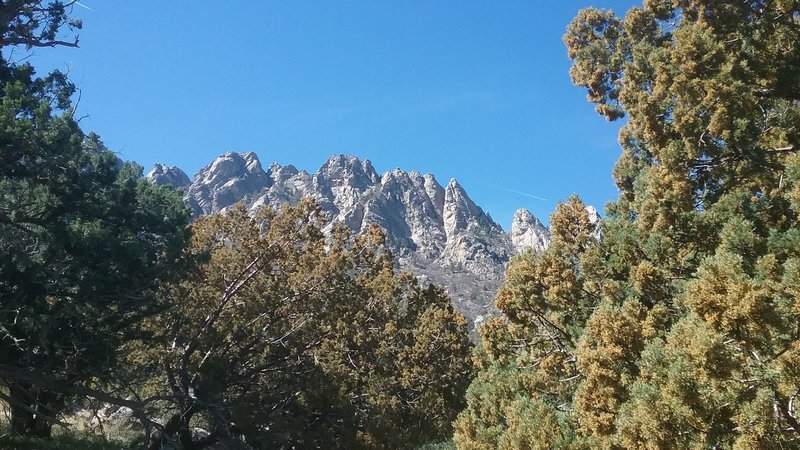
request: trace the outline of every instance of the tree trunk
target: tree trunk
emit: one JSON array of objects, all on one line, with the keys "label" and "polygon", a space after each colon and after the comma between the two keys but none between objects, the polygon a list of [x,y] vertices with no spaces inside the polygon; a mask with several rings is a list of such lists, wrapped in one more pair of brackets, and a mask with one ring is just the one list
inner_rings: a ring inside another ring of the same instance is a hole
[{"label": "tree trunk", "polygon": [[51,437],[53,423],[44,417],[55,417],[55,409],[54,407],[56,399],[53,392],[46,390],[37,390],[36,409],[39,413],[35,414],[34,421],[34,428],[33,435],[40,437],[47,438]]},{"label": "tree trunk", "polygon": [[164,427],[162,432],[154,433],[150,438],[147,447],[148,450],[156,450],[162,448],[166,442],[171,442],[176,443],[181,450],[195,450],[195,444],[192,440],[192,435],[189,427],[189,423],[194,414],[194,408],[189,408],[183,413],[173,415]]},{"label": "tree trunk", "polygon": [[191,414],[186,414],[182,417],[178,431],[178,439],[183,450],[194,450],[194,443],[192,439],[192,435],[191,431],[189,427],[189,422],[191,418]]},{"label": "tree trunk", "polygon": [[29,383],[22,383],[12,382],[8,384],[11,401],[9,406],[10,410],[10,424],[12,433],[19,435],[25,435],[30,434],[34,427],[34,415],[33,411],[35,406],[31,393],[31,387]]},{"label": "tree trunk", "polygon": [[52,410],[48,405],[49,393],[38,389],[29,383],[25,382],[10,382],[9,391],[12,401],[9,406],[11,431],[15,434],[22,435],[30,435],[47,438],[51,436],[52,424],[43,416],[52,416]]}]

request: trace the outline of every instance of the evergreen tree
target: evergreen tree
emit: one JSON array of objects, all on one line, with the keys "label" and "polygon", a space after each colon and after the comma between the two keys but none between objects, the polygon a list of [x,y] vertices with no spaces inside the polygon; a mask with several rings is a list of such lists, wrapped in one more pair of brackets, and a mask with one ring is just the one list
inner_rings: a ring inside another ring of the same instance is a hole
[{"label": "evergreen tree", "polygon": [[[800,188],[800,4],[794,1],[762,1],[675,0],[646,2],[621,18],[608,11],[582,10],[569,26],[565,37],[575,83],[586,88],[599,113],[611,120],[628,117],[619,135],[623,153],[613,171],[621,196],[607,207],[602,242],[556,256],[548,271],[540,268],[562,245],[555,241],[553,250],[515,260],[496,302],[506,316],[484,329],[482,370],[468,393],[468,407],[457,423],[456,442],[462,448],[531,446],[611,448],[797,448],[800,444],[797,398],[800,387],[800,299],[798,289]],[[543,355],[556,355],[556,327],[563,331],[562,346],[568,350],[555,366],[547,367]],[[560,300],[548,297],[550,286],[560,286]],[[479,383],[496,375],[503,381],[490,387]],[[552,220],[554,227],[563,219],[559,210]],[[558,433],[538,433],[557,424]],[[548,320],[527,320],[542,315]]]},{"label": "evergreen tree", "polygon": [[76,31],[82,29],[82,20],[70,17],[73,6],[79,2],[75,0],[65,2],[58,0],[1,0],[0,5],[0,48],[5,48],[9,46],[23,46],[28,49],[35,47],[53,47],[57,46],[78,47],[78,35],[70,40],[62,39],[59,35],[65,27],[70,31]]},{"label": "evergreen tree", "polygon": [[[165,285],[162,293],[170,308],[146,324],[152,338],[131,345],[131,360],[149,368],[151,383],[144,383],[141,391],[152,399],[152,409],[168,412],[169,421],[151,445],[155,449],[167,441],[177,442],[181,448],[193,448],[237,436],[251,444],[270,447],[335,448],[406,448],[449,437],[452,421],[462,406],[463,393],[471,377],[469,358],[471,350],[464,318],[454,311],[446,294],[435,286],[421,287],[410,274],[395,274],[391,255],[384,247],[385,237],[376,225],[355,238],[346,227],[335,228],[329,240],[322,234],[323,217],[314,201],[305,200],[295,207],[285,206],[279,213],[265,207],[252,217],[240,204],[223,213],[200,219],[193,226],[193,237],[185,256],[190,268],[182,281]],[[190,430],[196,423],[210,429],[207,439],[193,439]]]},{"label": "evergreen tree", "polygon": [[559,204],[551,219],[552,244],[541,253],[528,252],[514,258],[506,274],[506,282],[497,294],[496,304],[504,317],[490,319],[480,330],[481,343],[475,358],[479,373],[467,392],[467,407],[456,422],[455,439],[458,448],[473,449],[549,448],[556,444],[562,447],[571,447],[581,442],[572,425],[569,406],[580,379],[577,352],[587,318],[591,315],[599,293],[578,268],[596,249],[595,228],[582,201],[573,195],[566,204]]},{"label": "evergreen tree", "polygon": [[[110,371],[115,362],[117,346],[128,337],[129,325],[151,312],[154,281],[177,256],[184,243],[188,212],[178,194],[171,189],[154,187],[143,179],[141,166],[121,163],[94,134],[85,135],[72,116],[70,100],[75,87],[58,71],[38,78],[30,64],[14,64],[0,55],[0,384],[0,398],[10,406],[12,431],[47,436],[69,396]],[[80,26],[66,18],[65,5],[55,2],[4,2],[0,14],[0,45],[59,45],[55,34],[62,25]]]}]

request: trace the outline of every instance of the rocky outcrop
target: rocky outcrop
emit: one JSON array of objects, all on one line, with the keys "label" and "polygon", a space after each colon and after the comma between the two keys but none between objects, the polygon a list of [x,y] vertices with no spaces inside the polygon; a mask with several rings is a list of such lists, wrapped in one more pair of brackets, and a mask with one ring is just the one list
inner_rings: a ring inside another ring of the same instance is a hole
[{"label": "rocky outcrop", "polygon": [[586,206],[586,209],[589,217],[589,221],[596,226],[595,230],[593,234],[594,238],[598,240],[603,240],[602,232],[599,226],[598,226],[600,222],[601,218],[597,210],[594,206]]},{"label": "rocky outcrop", "polygon": [[315,198],[328,218],[330,224],[341,223],[358,232],[373,222],[386,230],[388,243],[397,257],[399,266],[413,272],[422,279],[442,286],[449,291],[456,307],[472,320],[492,313],[494,294],[502,282],[504,270],[511,256],[527,248],[544,249],[550,240],[547,228],[527,210],[518,210],[514,217],[511,233],[507,233],[491,217],[472,201],[461,185],[454,178],[443,188],[433,175],[397,169],[379,175],[369,161],[342,155],[332,156],[314,175],[290,165],[271,164],[265,172],[256,154],[228,152],[198,172],[191,183],[180,169],[159,164],[148,175],[148,179],[157,184],[172,184],[183,189],[196,215],[208,214],[223,210],[240,201],[252,209],[267,205],[275,207],[287,203],[293,204],[308,195]]},{"label": "rocky outcrop", "polygon": [[187,191],[187,200],[197,215],[208,214],[222,210],[240,201],[251,204],[261,192],[272,185],[273,181],[262,168],[260,162],[255,154],[251,152],[245,153],[227,152],[199,171]]},{"label": "rocky outcrop", "polygon": [[535,251],[540,251],[546,248],[550,241],[550,234],[548,229],[531,213],[526,209],[518,209],[514,214],[511,226],[510,236],[515,252],[519,253],[528,249],[532,249]]},{"label": "rocky outcrop", "polygon": [[175,166],[169,166],[162,164],[155,164],[153,168],[146,176],[147,180],[157,185],[171,185],[180,189],[186,189],[192,183],[183,170]]}]

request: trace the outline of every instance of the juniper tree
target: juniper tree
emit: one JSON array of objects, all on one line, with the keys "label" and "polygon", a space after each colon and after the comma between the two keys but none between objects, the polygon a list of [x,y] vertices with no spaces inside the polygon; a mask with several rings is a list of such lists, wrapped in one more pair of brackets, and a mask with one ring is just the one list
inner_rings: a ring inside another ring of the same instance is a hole
[{"label": "juniper tree", "polygon": [[13,430],[47,435],[67,392],[104,373],[113,366],[117,346],[125,337],[129,325],[151,311],[155,278],[164,273],[183,246],[188,210],[176,191],[151,185],[143,179],[141,166],[123,164],[93,135],[84,135],[68,110],[71,84],[58,74],[38,79],[30,65],[16,65],[0,60],[0,253],[0,378],[8,391],[0,395],[11,406]]},{"label": "juniper tree", "polygon": [[[568,28],[564,39],[573,65],[570,73],[575,84],[586,88],[599,113],[610,120],[628,117],[618,137],[623,151],[612,173],[621,192],[618,200],[606,207],[607,217],[602,223],[603,241],[576,258],[574,254],[561,255],[553,265],[564,267],[552,276],[538,267],[554,250],[512,262],[508,282],[496,299],[505,318],[484,329],[484,351],[493,363],[478,374],[478,382],[503,366],[507,388],[472,386],[455,438],[461,448],[479,448],[504,442],[527,426],[526,442],[565,448],[794,448],[800,445],[800,427],[797,422],[800,354],[800,299],[798,295],[800,160],[800,6],[796,1],[755,1],[675,0],[648,1],[621,17],[594,8],[581,11]],[[589,315],[571,314],[559,328],[575,337],[570,372],[559,366],[544,368],[542,356],[553,348],[553,339],[536,339],[550,327],[518,321],[519,317],[542,315],[543,283],[570,286],[582,279],[580,291],[564,290],[558,302]],[[535,423],[552,430],[557,422],[559,433],[537,433]],[[520,419],[523,403],[529,420]],[[511,290],[513,302],[505,300]]]},{"label": "juniper tree", "polygon": [[30,47],[75,46],[78,39],[62,40],[60,32],[80,29],[80,21],[68,17],[73,2],[5,1],[0,2],[0,189],[0,386],[0,398],[10,407],[12,431],[46,436],[70,396],[81,393],[107,398],[109,393],[96,390],[93,382],[108,375],[115,366],[118,346],[132,329],[127,326],[153,311],[154,279],[165,272],[182,248],[188,216],[184,203],[174,190],[152,186],[143,179],[141,166],[121,163],[93,133],[85,134],[74,119],[71,99],[76,87],[58,70],[40,78],[29,63],[14,63],[7,58],[16,46]]},{"label": "juniper tree", "polygon": [[[152,404],[166,409],[169,420],[152,448],[172,439],[185,449],[237,436],[254,445],[319,448],[406,448],[449,437],[452,421],[461,408],[465,389],[471,377],[470,350],[465,319],[451,307],[448,295],[435,286],[421,287],[412,275],[395,273],[391,255],[384,247],[385,236],[376,225],[357,237],[344,227],[335,227],[329,239],[321,231],[324,221],[318,206],[308,199],[293,207],[285,206],[279,213],[264,207],[252,217],[240,204],[221,214],[201,218],[192,226],[193,238],[184,255],[190,268],[182,280],[165,285],[161,294],[170,308],[146,323],[152,337],[131,345],[131,361],[149,368],[151,382],[142,384],[143,395],[161,399]],[[195,423],[209,428],[210,436],[202,440],[193,439],[190,430]]]}]

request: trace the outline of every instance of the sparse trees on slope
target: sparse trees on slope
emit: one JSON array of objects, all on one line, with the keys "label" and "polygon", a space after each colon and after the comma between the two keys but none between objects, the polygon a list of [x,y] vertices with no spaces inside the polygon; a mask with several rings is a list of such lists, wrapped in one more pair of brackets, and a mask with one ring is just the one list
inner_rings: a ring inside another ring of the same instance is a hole
[{"label": "sparse trees on slope", "polygon": [[[172,307],[147,325],[156,341],[146,340],[132,347],[131,359],[150,366],[154,384],[143,388],[160,398],[170,417],[159,440],[177,440],[183,448],[201,447],[216,440],[239,436],[254,445],[335,448],[402,448],[448,437],[452,420],[460,409],[464,391],[471,375],[469,361],[470,349],[464,318],[452,309],[447,296],[436,287],[420,287],[411,275],[394,273],[390,254],[383,247],[384,236],[376,226],[356,238],[345,227],[335,229],[328,241],[321,232],[323,221],[317,205],[307,200],[294,207],[286,206],[278,213],[264,207],[252,218],[240,204],[225,213],[197,220],[186,258],[191,267],[185,280],[165,286],[163,295]],[[212,431],[207,439],[193,441],[190,430],[197,423]]]},{"label": "sparse trees on slope", "polygon": [[[565,39],[573,65],[571,72],[575,84],[586,87],[599,112],[610,120],[629,116],[619,136],[623,151],[613,173],[621,192],[619,200],[609,205],[602,226],[604,241],[579,257],[558,256],[564,268],[551,277],[537,268],[550,252],[514,262],[497,302],[507,319],[484,330],[484,348],[494,362],[477,377],[485,380],[502,361],[507,389],[490,392],[476,383],[470,388],[469,405],[457,428],[457,444],[467,449],[517,433],[522,403],[528,402],[531,420],[562,424],[559,434],[549,437],[556,447],[633,448],[795,448],[800,446],[797,397],[800,391],[800,298],[798,294],[800,187],[800,4],[794,1],[754,1],[676,0],[647,2],[621,18],[596,9],[582,10],[569,27]],[[519,358],[520,353],[547,352],[552,344],[533,337],[549,329],[541,324],[519,324],[520,310],[539,310],[541,290],[519,291],[519,269],[528,274],[530,287],[553,283],[570,287],[574,279],[583,280],[578,296],[566,294],[577,311],[589,311],[589,316],[571,321],[575,325],[574,371],[565,373],[561,367],[543,369],[539,358]],[[518,290],[521,308],[508,309],[508,290]],[[526,380],[541,372],[546,382],[533,385]],[[540,388],[549,384],[563,386],[563,394]]]}]

